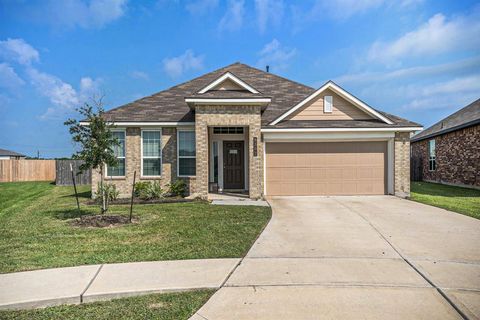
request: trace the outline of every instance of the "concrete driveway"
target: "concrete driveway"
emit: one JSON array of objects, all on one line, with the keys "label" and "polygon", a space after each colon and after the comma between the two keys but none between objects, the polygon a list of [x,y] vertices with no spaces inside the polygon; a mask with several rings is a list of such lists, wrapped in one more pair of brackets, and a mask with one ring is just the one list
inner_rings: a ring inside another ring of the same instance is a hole
[{"label": "concrete driveway", "polygon": [[272,220],[241,263],[221,288],[191,319],[437,319],[480,319],[480,221],[441,209],[389,196],[369,196],[365,197],[281,197],[271,200],[273,215]]}]

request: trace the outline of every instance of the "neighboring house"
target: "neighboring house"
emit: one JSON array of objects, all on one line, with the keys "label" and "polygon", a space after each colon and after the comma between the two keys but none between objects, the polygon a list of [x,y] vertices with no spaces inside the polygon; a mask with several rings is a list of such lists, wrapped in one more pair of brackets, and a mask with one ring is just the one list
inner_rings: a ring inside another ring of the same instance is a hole
[{"label": "neighboring house", "polygon": [[4,149],[0,149],[0,160],[14,160],[25,159],[26,157],[25,155],[12,151],[11,151]]},{"label": "neighboring house", "polygon": [[437,182],[454,185],[480,187],[480,99],[479,99],[414,136],[411,138],[412,150],[412,159],[415,166],[419,166],[420,178],[425,181]]},{"label": "neighboring house", "polygon": [[[130,194],[134,170],[140,180],[159,180],[164,187],[175,179],[185,179],[191,193],[204,197],[214,190],[247,192],[252,199],[280,195],[348,195],[393,194],[406,197],[410,191],[410,148],[409,139],[411,132],[422,129],[420,125],[372,108],[331,81],[316,89],[240,63],[235,63],[179,85],[106,112],[105,119],[116,125],[115,135],[122,142],[116,153],[121,165],[106,170],[107,179],[116,184],[122,196]],[[99,173],[92,176],[93,192],[97,189]]]}]

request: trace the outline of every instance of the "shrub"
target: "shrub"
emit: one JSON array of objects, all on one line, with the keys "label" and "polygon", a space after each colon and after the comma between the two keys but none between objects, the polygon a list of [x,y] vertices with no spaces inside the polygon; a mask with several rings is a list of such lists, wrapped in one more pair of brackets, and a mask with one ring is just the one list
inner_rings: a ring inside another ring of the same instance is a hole
[{"label": "shrub", "polygon": [[145,191],[149,186],[150,182],[148,181],[144,181],[140,182],[136,182],[135,184],[134,191],[134,196],[137,197],[141,197],[142,194],[145,194],[146,191]]},{"label": "shrub", "polygon": [[144,182],[139,182],[135,184],[135,196],[145,200],[157,199],[161,199],[163,196],[163,192],[164,192],[159,182],[157,181],[152,182],[146,181]]},{"label": "shrub", "polygon": [[186,193],[186,184],[184,180],[181,180],[179,179],[170,184],[169,185],[169,193],[173,196],[179,196],[184,197]]},{"label": "shrub", "polygon": [[102,203],[103,201],[102,196],[103,198],[103,194],[105,194],[106,202],[108,208],[108,202],[115,200],[117,200],[119,196],[119,191],[117,191],[116,186],[117,185],[113,184],[104,183],[104,187],[105,193],[102,192],[101,184],[99,182],[98,185],[97,190],[95,194],[95,199],[98,203]]}]

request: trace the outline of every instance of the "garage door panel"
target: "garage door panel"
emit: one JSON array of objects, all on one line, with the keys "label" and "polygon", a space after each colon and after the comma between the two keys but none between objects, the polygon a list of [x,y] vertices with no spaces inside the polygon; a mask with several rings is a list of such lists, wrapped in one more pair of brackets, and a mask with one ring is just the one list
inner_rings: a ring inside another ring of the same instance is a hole
[{"label": "garage door panel", "polygon": [[315,143],[267,143],[266,152],[266,171],[267,195],[340,195],[363,194],[386,194],[386,142],[333,142],[323,143],[317,142]]}]

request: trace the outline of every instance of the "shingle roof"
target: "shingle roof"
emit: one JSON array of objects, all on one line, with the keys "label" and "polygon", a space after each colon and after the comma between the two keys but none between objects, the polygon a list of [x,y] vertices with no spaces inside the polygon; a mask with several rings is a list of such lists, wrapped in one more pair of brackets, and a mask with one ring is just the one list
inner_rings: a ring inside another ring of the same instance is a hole
[{"label": "shingle roof", "polygon": [[[111,110],[104,113],[106,121],[123,122],[195,122],[194,113],[184,100],[186,98],[197,98],[201,97],[208,98],[271,98],[271,102],[262,115],[262,126],[266,126],[285,112],[303,100],[315,91],[313,88],[261,70],[237,62],[178,85]],[[254,94],[243,90],[227,91],[216,90],[201,94],[197,94],[200,90],[227,72],[229,72],[257,90],[259,94]],[[404,119],[380,112],[393,121],[406,126],[417,125]]]},{"label": "shingle roof", "polygon": [[372,119],[373,120],[296,120],[284,121],[279,123],[271,128],[334,128],[377,128],[402,127],[421,126],[419,125],[408,121],[406,122],[401,122],[392,124],[388,124],[380,120],[376,120]]},{"label": "shingle roof", "polygon": [[433,137],[442,134],[460,129],[466,127],[480,123],[480,98],[470,104],[449,116],[441,120],[430,127],[424,130],[413,137],[412,138],[412,142],[421,140]]},{"label": "shingle roof", "polygon": [[0,149],[0,156],[10,156],[25,157],[25,155],[12,151],[4,149]]}]

